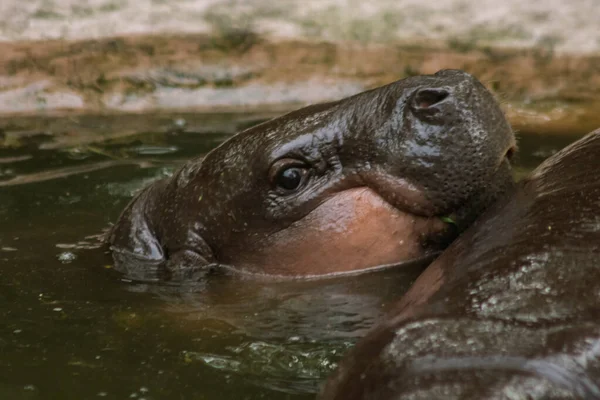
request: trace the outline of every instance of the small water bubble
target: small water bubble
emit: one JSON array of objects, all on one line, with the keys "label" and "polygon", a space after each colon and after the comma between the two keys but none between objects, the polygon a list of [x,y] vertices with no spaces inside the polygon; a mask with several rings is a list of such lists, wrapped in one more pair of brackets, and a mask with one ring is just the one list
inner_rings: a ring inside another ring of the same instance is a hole
[{"label": "small water bubble", "polygon": [[82,197],[80,196],[73,196],[69,193],[65,193],[67,194],[63,196],[59,196],[57,200],[57,203],[63,205],[69,205],[77,203],[81,201]]},{"label": "small water bubble", "polygon": [[59,307],[57,307],[52,310],[55,312],[61,312],[63,309]]},{"label": "small water bubble", "polygon": [[18,334],[22,332],[22,330],[20,329],[16,329],[12,332],[15,334]]},{"label": "small water bubble", "polygon": [[14,175],[14,169],[7,168],[5,169],[0,169],[0,176],[7,176]]},{"label": "small water bubble", "polygon": [[139,146],[133,150],[140,155],[161,155],[174,153],[178,151],[178,147],[174,146],[156,146],[145,145]]},{"label": "small water bubble", "polygon": [[57,256],[58,260],[64,264],[66,264],[70,263],[76,259],[78,257],[74,253],[67,251],[61,253]]},{"label": "small water bubble", "polygon": [[66,150],[67,156],[69,158],[75,160],[82,160],[87,158],[91,156],[92,154],[89,150],[81,147],[74,147]]},{"label": "small water bubble", "polygon": [[535,157],[545,159],[553,155],[557,152],[557,149],[551,149],[548,148],[544,149],[539,149],[533,152],[532,155]]},{"label": "small water bubble", "polygon": [[31,384],[28,384],[24,386],[23,389],[27,391],[35,391],[36,389],[36,387],[35,386]]},{"label": "small water bubble", "polygon": [[173,121],[173,123],[174,125],[179,128],[183,128],[187,125],[187,121],[183,118],[178,118]]},{"label": "small water bubble", "polygon": [[97,395],[99,397],[105,397],[109,394],[106,392],[98,392]]},{"label": "small water bubble", "polygon": [[140,387],[139,391],[141,392],[139,393],[148,393],[149,391],[150,390],[146,387]]}]

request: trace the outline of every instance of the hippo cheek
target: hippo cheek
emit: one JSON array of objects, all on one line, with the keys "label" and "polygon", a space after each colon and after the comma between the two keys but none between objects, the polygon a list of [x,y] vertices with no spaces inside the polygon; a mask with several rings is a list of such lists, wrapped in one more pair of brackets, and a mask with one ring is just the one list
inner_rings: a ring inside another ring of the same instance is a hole
[{"label": "hippo cheek", "polygon": [[304,217],[282,230],[270,235],[249,247],[255,250],[245,254],[236,260],[230,260],[235,267],[246,272],[285,276],[313,276],[363,270],[389,264],[404,264],[411,265],[428,263],[439,249],[427,245],[428,238],[442,236],[447,230],[447,225],[437,218],[429,218],[413,215],[394,208],[371,189],[362,187],[342,191],[331,197]]}]

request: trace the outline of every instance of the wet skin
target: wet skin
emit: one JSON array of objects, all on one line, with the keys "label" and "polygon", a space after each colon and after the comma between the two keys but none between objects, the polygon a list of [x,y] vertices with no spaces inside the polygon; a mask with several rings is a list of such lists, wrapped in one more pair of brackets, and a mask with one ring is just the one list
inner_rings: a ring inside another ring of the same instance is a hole
[{"label": "wet skin", "polygon": [[[476,80],[465,72],[446,70],[433,75],[408,78],[337,102],[307,107],[239,133],[201,159],[191,160],[170,178],[156,182],[141,192],[125,210],[107,237],[118,269],[134,279],[178,281],[200,279],[208,272],[226,265],[239,272],[292,277],[321,275],[363,270],[382,265],[428,262],[502,193],[513,186],[508,157],[514,147],[514,134],[493,96]],[[457,226],[443,222],[440,217],[451,215]]]},{"label": "wet skin", "polygon": [[322,399],[513,399],[600,399],[600,188],[600,129],[546,160],[514,193],[492,207],[424,272],[387,317],[352,350],[326,385]]}]

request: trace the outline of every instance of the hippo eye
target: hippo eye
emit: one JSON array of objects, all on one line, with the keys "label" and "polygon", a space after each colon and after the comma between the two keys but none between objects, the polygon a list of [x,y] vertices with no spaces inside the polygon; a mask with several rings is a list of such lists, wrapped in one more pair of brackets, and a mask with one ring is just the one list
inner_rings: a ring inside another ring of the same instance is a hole
[{"label": "hippo eye", "polygon": [[295,159],[283,159],[277,161],[272,165],[270,173],[271,181],[274,186],[287,192],[295,191],[302,186],[308,173],[308,169],[303,162]]}]

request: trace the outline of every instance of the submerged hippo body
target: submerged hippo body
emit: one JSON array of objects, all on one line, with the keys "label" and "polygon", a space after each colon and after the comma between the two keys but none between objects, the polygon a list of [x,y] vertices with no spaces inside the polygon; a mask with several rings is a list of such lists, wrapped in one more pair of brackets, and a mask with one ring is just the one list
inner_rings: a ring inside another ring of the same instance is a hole
[{"label": "submerged hippo body", "polygon": [[154,183],[139,194],[125,210],[108,236],[117,268],[135,279],[190,279],[195,273],[210,270],[209,266],[226,265],[251,273],[292,276],[320,275],[425,259],[439,251],[456,232],[439,218],[451,215],[459,230],[466,226],[503,191],[513,185],[507,157],[515,145],[511,129],[493,96],[476,80],[464,72],[447,70],[430,76],[413,77],[336,102],[307,107],[239,133],[201,159],[191,160],[171,177]]},{"label": "submerged hippo body", "polygon": [[392,313],[353,349],[327,384],[321,399],[367,399],[600,399],[600,129],[547,160],[508,198],[492,207],[420,276]]}]

